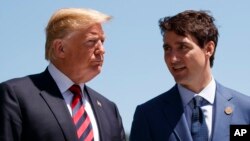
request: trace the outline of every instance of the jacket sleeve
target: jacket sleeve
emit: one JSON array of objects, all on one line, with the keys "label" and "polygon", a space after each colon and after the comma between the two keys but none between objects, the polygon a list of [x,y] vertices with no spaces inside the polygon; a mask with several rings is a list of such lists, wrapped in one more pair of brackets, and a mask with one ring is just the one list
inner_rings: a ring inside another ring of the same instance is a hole
[{"label": "jacket sleeve", "polygon": [[126,138],[124,129],[121,116],[120,115],[117,107],[115,104],[115,109],[118,121],[118,123],[120,131],[120,140],[122,141],[126,141]]},{"label": "jacket sleeve", "polygon": [[3,141],[20,141],[21,139],[21,128],[22,130],[21,112],[17,96],[12,87],[9,86],[5,83],[1,83],[0,86],[0,140]]},{"label": "jacket sleeve", "polygon": [[130,131],[130,136],[129,140],[132,141],[153,141],[150,135],[149,125],[148,124],[146,114],[145,115],[143,109],[139,106],[137,106],[137,107],[134,114],[134,118],[132,124],[131,133]]}]

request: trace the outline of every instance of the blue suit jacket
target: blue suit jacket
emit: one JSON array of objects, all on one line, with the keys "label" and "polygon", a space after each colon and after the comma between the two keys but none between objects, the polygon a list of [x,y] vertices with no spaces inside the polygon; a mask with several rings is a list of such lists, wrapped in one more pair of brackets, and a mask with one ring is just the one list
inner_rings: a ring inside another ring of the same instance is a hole
[{"label": "blue suit jacket", "polygon": [[[130,137],[130,141],[192,141],[192,137],[189,129],[182,104],[182,101],[176,84],[172,89],[141,105],[137,106],[134,116],[134,119],[132,125]],[[212,141],[229,141],[230,129],[230,124],[250,124],[250,97],[225,87],[216,82],[216,87],[215,104],[213,108],[213,126]],[[225,109],[230,106],[233,110],[231,114],[226,114]]]},{"label": "blue suit jacket", "polygon": [[[65,102],[55,82],[47,70],[42,73],[21,78],[11,80],[0,84],[0,140],[3,141],[78,141],[75,127]],[[100,137],[100,141],[125,141],[125,135],[121,118],[116,105],[89,87],[85,87],[88,96],[97,122]]]}]

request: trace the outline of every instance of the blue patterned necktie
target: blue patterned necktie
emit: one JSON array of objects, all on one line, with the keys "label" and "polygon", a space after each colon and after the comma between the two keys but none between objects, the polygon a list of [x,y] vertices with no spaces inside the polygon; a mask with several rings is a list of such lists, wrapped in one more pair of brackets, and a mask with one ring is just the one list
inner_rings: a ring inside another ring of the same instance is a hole
[{"label": "blue patterned necktie", "polygon": [[201,96],[197,96],[193,98],[191,103],[192,113],[191,128],[191,132],[193,140],[194,141],[208,141],[208,129],[206,124],[204,115],[202,111],[201,107],[204,101],[204,100]]}]

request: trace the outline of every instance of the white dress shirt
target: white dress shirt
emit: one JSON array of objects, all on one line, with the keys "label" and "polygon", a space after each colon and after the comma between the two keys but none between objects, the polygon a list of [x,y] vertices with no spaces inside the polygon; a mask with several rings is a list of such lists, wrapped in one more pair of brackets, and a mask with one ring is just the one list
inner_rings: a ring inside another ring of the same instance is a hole
[{"label": "white dress shirt", "polygon": [[[71,115],[72,116],[71,102],[73,97],[73,95],[68,89],[75,83],[72,81],[64,74],[59,70],[51,63],[50,63],[48,67],[48,70],[52,77],[55,81],[66,103],[68,108],[69,112]],[[91,123],[93,128],[94,137],[94,141],[99,141],[99,132],[96,120],[91,106],[89,102],[88,98],[85,93],[84,88],[84,83],[82,83],[79,85],[81,88],[82,94],[83,94],[82,98],[83,102],[85,105],[85,109],[87,113],[90,118]]]},{"label": "white dress shirt", "polygon": [[195,93],[187,89],[179,84],[177,85],[179,90],[184,108],[185,115],[190,129],[191,127],[191,122],[192,110],[190,106],[189,107],[189,103],[192,99],[194,97],[197,95],[198,95],[204,98],[209,104],[202,106],[201,108],[205,117],[205,120],[208,128],[208,132],[209,140],[211,140],[212,126],[213,108],[215,96],[216,88],[216,84],[214,79],[212,76],[212,79],[206,87],[199,93]]}]

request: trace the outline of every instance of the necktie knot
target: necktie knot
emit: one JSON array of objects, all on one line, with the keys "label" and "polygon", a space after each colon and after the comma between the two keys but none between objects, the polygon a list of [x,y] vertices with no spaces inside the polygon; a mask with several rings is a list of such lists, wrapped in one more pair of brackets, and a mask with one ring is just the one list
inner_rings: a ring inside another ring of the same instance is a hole
[{"label": "necktie knot", "polygon": [[192,109],[199,108],[203,106],[208,104],[208,103],[205,99],[200,96],[196,96],[190,101],[189,105],[190,105]]},{"label": "necktie knot", "polygon": [[82,101],[81,98],[81,89],[79,85],[73,84],[75,85],[72,85],[69,89],[74,95],[71,103],[71,107],[74,108],[77,104],[77,103]]},{"label": "necktie knot", "polygon": [[81,96],[81,89],[79,85],[73,84],[75,85],[72,85],[69,89],[74,95]]},{"label": "necktie knot", "polygon": [[201,96],[197,96],[193,98],[193,101],[194,107],[201,107],[202,106],[203,98]]}]

